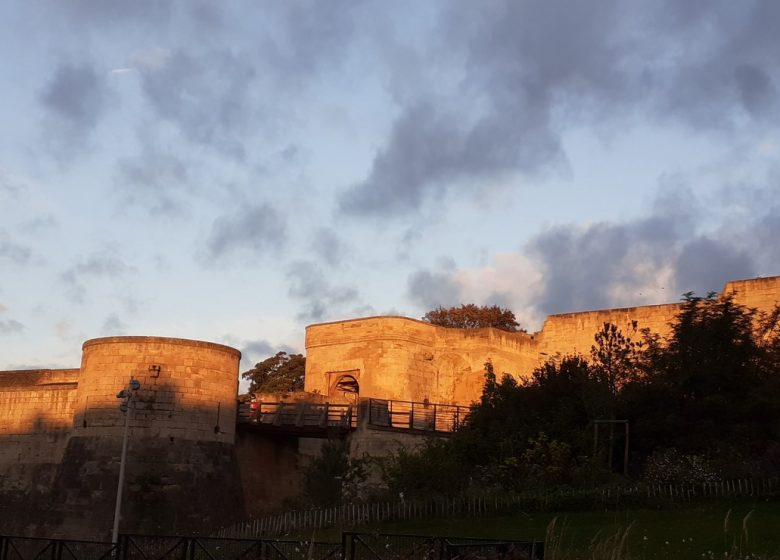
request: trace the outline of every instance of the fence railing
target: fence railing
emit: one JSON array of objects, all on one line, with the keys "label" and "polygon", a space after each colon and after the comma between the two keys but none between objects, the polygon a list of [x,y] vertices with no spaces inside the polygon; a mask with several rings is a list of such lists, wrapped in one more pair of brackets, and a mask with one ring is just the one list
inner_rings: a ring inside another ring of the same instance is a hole
[{"label": "fence railing", "polygon": [[515,559],[542,560],[544,556],[544,546],[542,542],[532,541],[516,541],[423,536],[373,533],[356,533],[344,532],[342,536],[343,560],[398,560],[407,559],[450,560],[471,558],[478,559],[490,558],[501,559]]},{"label": "fence railing", "polygon": [[462,496],[445,499],[440,498],[425,500],[404,500],[388,502],[353,503],[327,508],[292,511],[261,517],[220,529],[216,534],[220,537],[249,538],[292,533],[331,527],[351,528],[369,524],[425,518],[450,517],[474,517],[520,511],[541,511],[553,509],[579,509],[619,507],[638,507],[725,498],[780,496],[780,478],[765,479],[746,479],[694,484],[640,484],[588,489],[562,489],[551,491],[494,494],[479,496]]},{"label": "fence railing", "polygon": [[445,433],[452,432],[462,425],[471,409],[466,406],[451,405],[422,402],[388,400],[369,398],[369,404],[368,422],[369,426],[428,432],[440,432]]},{"label": "fence railing", "polygon": [[113,543],[72,540],[0,536],[0,560],[107,560],[115,557],[118,548]]},{"label": "fence railing", "polygon": [[255,402],[240,403],[238,411],[238,422],[257,424],[272,427],[316,428],[325,429],[331,428],[344,429],[351,429],[356,427],[357,419],[351,404],[321,403],[315,403],[303,401],[295,402]]},{"label": "fence railing", "polygon": [[0,560],[348,560],[391,560],[402,559],[449,560],[477,557],[510,560],[520,557],[532,560],[543,560],[543,544],[532,541],[515,541],[380,534],[343,533],[339,543],[318,542],[307,540],[248,539],[136,535],[122,535],[117,545],[103,542],[97,542],[0,536]]}]

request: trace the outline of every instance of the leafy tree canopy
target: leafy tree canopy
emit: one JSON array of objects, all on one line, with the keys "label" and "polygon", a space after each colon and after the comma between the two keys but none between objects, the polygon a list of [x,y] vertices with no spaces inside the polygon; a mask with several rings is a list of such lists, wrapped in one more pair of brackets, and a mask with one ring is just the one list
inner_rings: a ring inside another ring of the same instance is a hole
[{"label": "leafy tree canopy", "polygon": [[511,332],[521,330],[513,312],[495,305],[491,306],[478,306],[474,304],[462,304],[461,306],[447,308],[439,307],[426,313],[421,319],[434,325],[451,328],[472,329],[487,327],[491,327]]},{"label": "leafy tree canopy", "polygon": [[254,366],[255,367],[243,373],[241,378],[250,380],[249,393],[261,392],[285,392],[302,390],[304,386],[305,364],[305,357],[300,354],[288,354],[284,352],[279,352],[274,356],[270,357]]}]

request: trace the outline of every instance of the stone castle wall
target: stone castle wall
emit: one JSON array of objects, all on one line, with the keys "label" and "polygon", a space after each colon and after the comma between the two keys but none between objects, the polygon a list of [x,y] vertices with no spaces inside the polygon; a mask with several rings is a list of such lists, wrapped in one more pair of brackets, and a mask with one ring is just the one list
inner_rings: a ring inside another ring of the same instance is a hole
[{"label": "stone castle wall", "polygon": [[51,484],[58,464],[61,460],[67,444],[68,433],[71,427],[76,397],[78,369],[57,370],[11,371],[0,374],[0,492],[21,492],[34,486]]},{"label": "stone castle wall", "polygon": [[90,340],[84,343],[73,426],[73,436],[122,436],[124,414],[119,410],[116,392],[126,386],[132,376],[142,384],[136,396],[131,429],[131,437],[158,437],[233,443],[235,430],[240,352],[229,347],[211,343],[159,337],[113,337]]},{"label": "stone castle wall", "polygon": [[[361,397],[460,404],[466,405],[478,399],[481,393],[485,361],[491,361],[497,374],[510,373],[520,379],[527,378],[537,366],[551,358],[574,353],[589,355],[595,334],[605,322],[613,323],[625,331],[634,320],[639,330],[645,328],[662,335],[668,334],[671,323],[680,309],[680,303],[601,310],[548,316],[541,331],[533,334],[506,332],[490,328],[471,330],[450,329],[403,317],[374,317],[312,325],[306,331],[307,356],[305,389],[337,400],[334,384],[341,376],[350,375],[359,381]],[[728,282],[723,293],[732,294],[736,303],[767,312],[780,302],[780,276]]]},{"label": "stone castle wall", "polygon": [[121,516],[123,531],[191,533],[242,517],[243,501],[234,444],[240,352],[230,347],[204,342],[158,337],[110,337],[84,342],[81,369],[0,372],[0,528],[19,534],[42,534],[104,539],[110,529],[125,416],[116,395],[134,376],[142,385],[133,402],[126,480],[126,505]]},{"label": "stone castle wall", "polygon": [[512,371],[519,361],[530,364],[536,344],[532,336],[522,333],[509,333],[493,329],[461,330],[437,327],[421,321],[402,317],[375,317],[310,326],[306,329],[307,356],[305,390],[326,395],[334,395],[334,385],[341,376],[352,375],[360,383],[360,396],[396,400],[443,402],[468,402],[475,391],[481,391],[482,377],[473,375],[475,371],[482,372],[485,361],[490,358],[497,372]]}]

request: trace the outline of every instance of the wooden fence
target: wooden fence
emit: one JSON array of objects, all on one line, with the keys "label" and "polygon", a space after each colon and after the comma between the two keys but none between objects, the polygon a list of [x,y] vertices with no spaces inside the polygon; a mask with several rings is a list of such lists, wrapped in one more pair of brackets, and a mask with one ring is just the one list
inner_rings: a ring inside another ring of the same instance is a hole
[{"label": "wooden fence", "polygon": [[352,503],[334,507],[284,512],[255,519],[220,529],[215,536],[234,538],[253,538],[334,527],[346,528],[375,523],[425,518],[479,516],[520,511],[541,511],[553,509],[583,509],[607,507],[636,507],[702,501],[724,498],[768,497],[780,495],[780,478],[765,479],[744,479],[698,484],[640,484],[580,490],[576,489],[563,489],[547,492],[504,493],[500,495],[462,496],[449,499],[405,500],[390,502]]}]

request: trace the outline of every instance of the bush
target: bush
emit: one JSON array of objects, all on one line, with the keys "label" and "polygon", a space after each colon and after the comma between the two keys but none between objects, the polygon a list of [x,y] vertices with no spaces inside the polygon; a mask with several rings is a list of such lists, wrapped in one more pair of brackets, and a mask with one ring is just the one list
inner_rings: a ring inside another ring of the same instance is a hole
[{"label": "bush", "polygon": [[652,483],[675,484],[689,483],[694,484],[717,481],[721,479],[707,459],[700,455],[682,455],[674,448],[657,450],[647,459],[645,467],[645,481]]},{"label": "bush", "polygon": [[366,459],[349,459],[349,444],[339,440],[329,440],[324,443],[318,456],[314,458],[304,473],[304,490],[305,498],[314,505],[320,507],[329,507],[357,498],[360,486],[367,478]]},{"label": "bush", "polygon": [[419,448],[412,451],[402,448],[383,462],[383,479],[392,496],[402,495],[409,498],[428,498],[432,496],[450,496],[464,488],[469,478],[464,469],[465,465],[458,459],[450,440],[430,438]]}]

